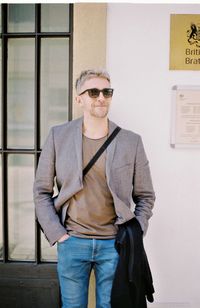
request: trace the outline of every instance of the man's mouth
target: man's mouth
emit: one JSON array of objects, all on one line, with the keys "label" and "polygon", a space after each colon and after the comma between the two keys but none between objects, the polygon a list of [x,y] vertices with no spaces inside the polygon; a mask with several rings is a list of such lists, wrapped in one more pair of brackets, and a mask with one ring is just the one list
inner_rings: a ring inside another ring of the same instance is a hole
[{"label": "man's mouth", "polygon": [[94,107],[107,107],[107,105],[97,105]]}]

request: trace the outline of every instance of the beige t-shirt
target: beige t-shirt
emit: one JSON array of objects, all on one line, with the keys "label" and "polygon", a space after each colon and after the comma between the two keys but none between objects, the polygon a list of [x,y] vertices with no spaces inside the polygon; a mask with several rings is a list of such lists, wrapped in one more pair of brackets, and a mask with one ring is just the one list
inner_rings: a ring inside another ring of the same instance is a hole
[{"label": "beige t-shirt", "polygon": [[[114,238],[117,232],[117,228],[114,224],[116,217],[113,201],[113,199],[107,184],[105,171],[106,165],[106,152],[104,152],[86,175],[83,182],[83,190],[74,195],[70,200],[69,208],[68,208],[66,225],[68,233],[79,237],[90,238]],[[83,166],[84,168],[105,141],[107,137],[96,139],[90,139],[83,135]]]}]

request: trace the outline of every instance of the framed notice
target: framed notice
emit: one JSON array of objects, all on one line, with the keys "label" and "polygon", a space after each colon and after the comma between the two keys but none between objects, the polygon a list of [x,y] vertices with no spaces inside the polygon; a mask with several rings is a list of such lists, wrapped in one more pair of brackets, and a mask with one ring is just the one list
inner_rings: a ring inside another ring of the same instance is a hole
[{"label": "framed notice", "polygon": [[171,147],[183,147],[196,148],[200,148],[200,86],[174,86],[172,89],[172,115],[171,138]]},{"label": "framed notice", "polygon": [[200,70],[200,14],[172,14],[170,20],[170,64],[169,66],[170,70]]}]

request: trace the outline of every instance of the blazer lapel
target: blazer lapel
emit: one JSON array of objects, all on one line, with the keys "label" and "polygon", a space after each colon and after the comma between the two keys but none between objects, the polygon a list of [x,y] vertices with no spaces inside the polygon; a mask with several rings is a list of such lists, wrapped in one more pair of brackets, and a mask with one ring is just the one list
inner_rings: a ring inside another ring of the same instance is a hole
[{"label": "blazer lapel", "polygon": [[77,122],[75,136],[74,140],[76,151],[76,155],[77,159],[78,167],[79,178],[82,179],[82,131],[83,117],[80,117]]},{"label": "blazer lapel", "polygon": [[[109,145],[106,151],[106,174],[109,181],[110,177],[110,171],[112,163],[115,150],[116,144],[116,140],[117,142],[116,136]],[[109,137],[110,135],[117,126],[116,124],[109,120]]]}]

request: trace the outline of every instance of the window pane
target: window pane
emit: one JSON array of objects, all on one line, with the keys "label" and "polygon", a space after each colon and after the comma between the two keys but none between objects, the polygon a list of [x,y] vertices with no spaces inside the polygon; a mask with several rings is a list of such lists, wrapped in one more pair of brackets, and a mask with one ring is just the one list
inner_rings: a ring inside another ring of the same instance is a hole
[{"label": "window pane", "polygon": [[32,155],[20,154],[10,154],[8,157],[8,218],[9,240],[9,259],[22,260],[34,260],[34,234],[35,230],[34,225],[34,207],[33,203],[32,190],[34,178],[34,160]]},{"label": "window pane", "polygon": [[41,4],[41,31],[44,32],[69,32],[69,4]]},{"label": "window pane", "polygon": [[9,4],[8,7],[8,32],[34,32],[35,26],[35,5],[33,4]]},{"label": "window pane", "polygon": [[69,40],[65,38],[44,38],[41,42],[41,145],[42,145],[46,137],[50,127],[59,123],[66,121],[68,118],[68,81],[69,69],[68,65],[69,59]]},{"label": "window pane", "polygon": [[2,57],[1,59],[2,52],[1,48],[2,44],[2,40],[0,38],[0,148],[2,147],[1,140],[2,142],[1,137],[1,118],[2,102]]},{"label": "window pane", "polygon": [[10,39],[8,43],[8,115],[8,147],[13,148],[33,148],[34,144],[34,56],[35,58],[34,49],[34,39],[29,38],[23,39]]},{"label": "window pane", "polygon": [[55,245],[52,247],[51,248],[48,242],[43,233],[41,233],[41,239],[42,255],[41,260],[44,261],[57,261],[57,245]]},{"label": "window pane", "polygon": [[3,242],[2,233],[3,229],[2,231],[2,169],[1,164],[2,164],[1,160],[2,158],[0,154],[0,259],[4,258],[3,257],[3,246],[2,242]]}]

